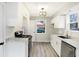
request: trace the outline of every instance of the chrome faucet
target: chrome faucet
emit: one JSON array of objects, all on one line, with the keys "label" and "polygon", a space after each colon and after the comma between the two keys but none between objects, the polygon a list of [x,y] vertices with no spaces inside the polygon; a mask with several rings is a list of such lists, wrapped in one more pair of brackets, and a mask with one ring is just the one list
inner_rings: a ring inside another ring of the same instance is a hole
[{"label": "chrome faucet", "polygon": [[67,33],[66,37],[69,38],[68,33]]},{"label": "chrome faucet", "polygon": [[68,31],[67,30],[66,37],[69,38],[70,36],[68,35]]},{"label": "chrome faucet", "polygon": [[72,37],[68,35],[68,32],[66,35],[67,39],[70,39]]}]

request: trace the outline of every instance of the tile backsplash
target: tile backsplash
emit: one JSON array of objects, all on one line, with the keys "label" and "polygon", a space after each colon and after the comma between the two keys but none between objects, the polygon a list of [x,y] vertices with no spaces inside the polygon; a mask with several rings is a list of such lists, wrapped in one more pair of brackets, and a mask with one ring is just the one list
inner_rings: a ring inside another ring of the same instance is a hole
[{"label": "tile backsplash", "polygon": [[13,36],[15,29],[14,27],[7,27],[6,30],[6,35],[7,37],[12,36]]},{"label": "tile backsplash", "polygon": [[[52,32],[54,34],[62,35],[66,35],[67,31],[66,33],[65,29],[61,28],[54,28]],[[68,34],[71,38],[79,40],[79,31],[68,31]]]},{"label": "tile backsplash", "polygon": [[58,34],[63,35],[65,30],[66,29],[60,28],[54,28],[52,32],[54,34]]},{"label": "tile backsplash", "polygon": [[69,36],[70,36],[74,39],[79,39],[79,31],[70,31],[68,32]]}]

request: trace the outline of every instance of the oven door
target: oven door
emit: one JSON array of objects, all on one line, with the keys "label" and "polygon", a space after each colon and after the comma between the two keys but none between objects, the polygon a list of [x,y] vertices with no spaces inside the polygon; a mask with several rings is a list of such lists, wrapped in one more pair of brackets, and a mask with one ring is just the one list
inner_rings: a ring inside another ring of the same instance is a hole
[{"label": "oven door", "polygon": [[69,44],[63,41],[62,40],[61,51],[61,57],[76,57],[76,48]]}]

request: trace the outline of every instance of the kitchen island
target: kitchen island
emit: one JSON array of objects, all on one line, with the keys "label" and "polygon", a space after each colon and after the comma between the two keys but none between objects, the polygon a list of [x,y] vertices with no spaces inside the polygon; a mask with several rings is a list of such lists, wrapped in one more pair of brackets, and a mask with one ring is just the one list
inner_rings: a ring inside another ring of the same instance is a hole
[{"label": "kitchen island", "polygon": [[29,44],[28,40],[29,42],[28,38],[20,38],[10,37],[12,38],[7,38],[4,49],[4,56],[7,57],[28,57],[28,52],[29,54],[28,50],[28,45],[29,47],[28,43]]}]

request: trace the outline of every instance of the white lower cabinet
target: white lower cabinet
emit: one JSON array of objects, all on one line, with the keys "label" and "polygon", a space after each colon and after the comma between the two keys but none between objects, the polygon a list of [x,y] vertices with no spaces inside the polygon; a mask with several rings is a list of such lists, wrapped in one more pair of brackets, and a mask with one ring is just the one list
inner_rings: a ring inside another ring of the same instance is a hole
[{"label": "white lower cabinet", "polygon": [[4,45],[0,45],[0,57],[4,57]]},{"label": "white lower cabinet", "polygon": [[54,49],[59,56],[61,56],[61,38],[58,37],[54,35],[51,35],[51,44]]},{"label": "white lower cabinet", "polygon": [[23,38],[17,38],[13,39],[7,39],[5,47],[5,57],[28,57],[28,38],[24,39],[26,38],[21,39]]}]

